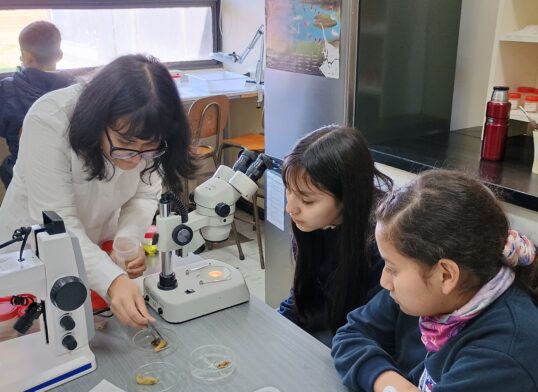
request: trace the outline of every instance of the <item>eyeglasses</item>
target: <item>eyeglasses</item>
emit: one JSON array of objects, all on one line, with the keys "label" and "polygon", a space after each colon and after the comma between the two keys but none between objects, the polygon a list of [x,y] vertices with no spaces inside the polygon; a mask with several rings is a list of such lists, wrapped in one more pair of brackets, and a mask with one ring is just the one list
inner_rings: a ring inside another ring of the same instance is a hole
[{"label": "eyeglasses", "polygon": [[138,150],[126,148],[121,148],[114,146],[111,139],[107,128],[105,132],[110,145],[110,157],[116,159],[129,159],[138,155],[140,155],[142,159],[147,160],[152,160],[157,158],[161,156],[166,153],[167,149],[167,143],[165,139],[163,147],[155,149],[143,150]]}]

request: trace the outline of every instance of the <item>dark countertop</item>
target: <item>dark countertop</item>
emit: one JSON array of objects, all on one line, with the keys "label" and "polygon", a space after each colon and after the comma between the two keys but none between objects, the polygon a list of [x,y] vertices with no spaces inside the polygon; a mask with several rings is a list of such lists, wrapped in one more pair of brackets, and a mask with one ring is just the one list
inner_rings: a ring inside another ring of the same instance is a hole
[{"label": "dark countertop", "polygon": [[461,170],[480,179],[494,190],[505,201],[531,210],[538,211],[538,175],[531,172],[533,160],[533,142],[532,137],[520,135],[508,138],[505,159],[498,162],[484,161],[480,160],[481,142],[481,127],[475,127],[456,131],[435,133],[409,138],[371,144],[370,149],[375,160],[377,162],[415,173],[434,168],[445,168]]}]

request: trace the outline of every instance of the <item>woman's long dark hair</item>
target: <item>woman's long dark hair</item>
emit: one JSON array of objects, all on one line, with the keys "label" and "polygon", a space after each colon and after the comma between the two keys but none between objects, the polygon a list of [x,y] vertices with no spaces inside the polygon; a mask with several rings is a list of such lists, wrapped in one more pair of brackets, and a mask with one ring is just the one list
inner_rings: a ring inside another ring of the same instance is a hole
[{"label": "woman's long dark hair", "polygon": [[[334,249],[334,258],[337,265],[329,281],[329,324],[333,332],[345,323],[347,313],[365,302],[367,296],[368,278],[371,262],[370,242],[373,226],[371,219],[374,203],[381,192],[380,187],[392,188],[392,180],[378,171],[375,167],[365,139],[358,130],[331,125],[317,130],[302,138],[284,160],[282,175],[284,183],[290,189],[296,188],[298,180],[307,180],[321,190],[332,194],[342,205],[342,221],[339,239]],[[322,255],[333,252],[333,250],[322,250],[321,231],[301,232],[292,221],[294,240],[295,271],[293,288],[296,309],[299,319],[303,320],[319,306],[318,277]]]},{"label": "woman's long dark hair", "polygon": [[76,104],[70,123],[69,132],[69,141],[74,151],[84,162],[84,166],[88,174],[88,179],[106,180],[113,176],[114,172],[107,172],[105,163],[107,158],[102,152],[101,144],[102,136],[107,127],[113,128],[120,121],[127,121],[129,129],[122,135],[127,138],[135,138],[143,140],[166,142],[168,147],[167,152],[159,158],[147,162],[147,166],[140,174],[142,180],[149,181],[150,174],[157,171],[162,178],[165,186],[176,194],[180,194],[182,190],[182,179],[191,177],[196,167],[189,152],[190,136],[188,121],[175,84],[167,68],[154,58],[142,55],[127,55],[118,58],[101,69],[86,85]]}]

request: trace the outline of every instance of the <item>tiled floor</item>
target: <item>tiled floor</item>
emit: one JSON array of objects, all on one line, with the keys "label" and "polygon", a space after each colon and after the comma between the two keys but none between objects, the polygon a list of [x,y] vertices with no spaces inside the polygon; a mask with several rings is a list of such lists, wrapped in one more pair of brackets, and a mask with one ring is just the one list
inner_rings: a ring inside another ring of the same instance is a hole
[{"label": "tiled floor", "polygon": [[[235,267],[241,271],[244,277],[251,294],[265,302],[265,271],[261,269],[258,247],[256,239],[256,232],[252,229],[252,225],[236,219],[236,224],[238,232],[250,240],[241,243],[245,257],[244,261],[239,259],[237,246],[235,244],[227,245],[233,241],[232,234],[230,239],[226,243],[227,246],[221,247],[215,245],[213,250],[202,252],[200,256],[207,259],[214,259],[225,262]],[[235,215],[247,219],[252,219],[252,216],[241,210],[237,210]],[[262,241],[263,239],[263,221],[261,221],[262,231]]]}]

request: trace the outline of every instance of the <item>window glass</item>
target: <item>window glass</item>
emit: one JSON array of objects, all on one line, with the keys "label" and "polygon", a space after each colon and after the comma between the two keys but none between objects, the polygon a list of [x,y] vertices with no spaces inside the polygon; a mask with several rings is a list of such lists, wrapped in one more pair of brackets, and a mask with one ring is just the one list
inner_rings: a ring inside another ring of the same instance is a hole
[{"label": "window glass", "polygon": [[68,69],[100,66],[123,54],[134,53],[145,53],[153,55],[163,62],[181,62],[209,60],[209,53],[214,51],[212,8],[208,7],[149,8],[129,9],[90,9],[0,10],[0,73],[14,71],[20,63],[20,52],[18,42],[18,34],[29,23],[40,20],[50,21],[58,27],[62,35],[62,49],[65,57],[58,63],[58,69]]}]

